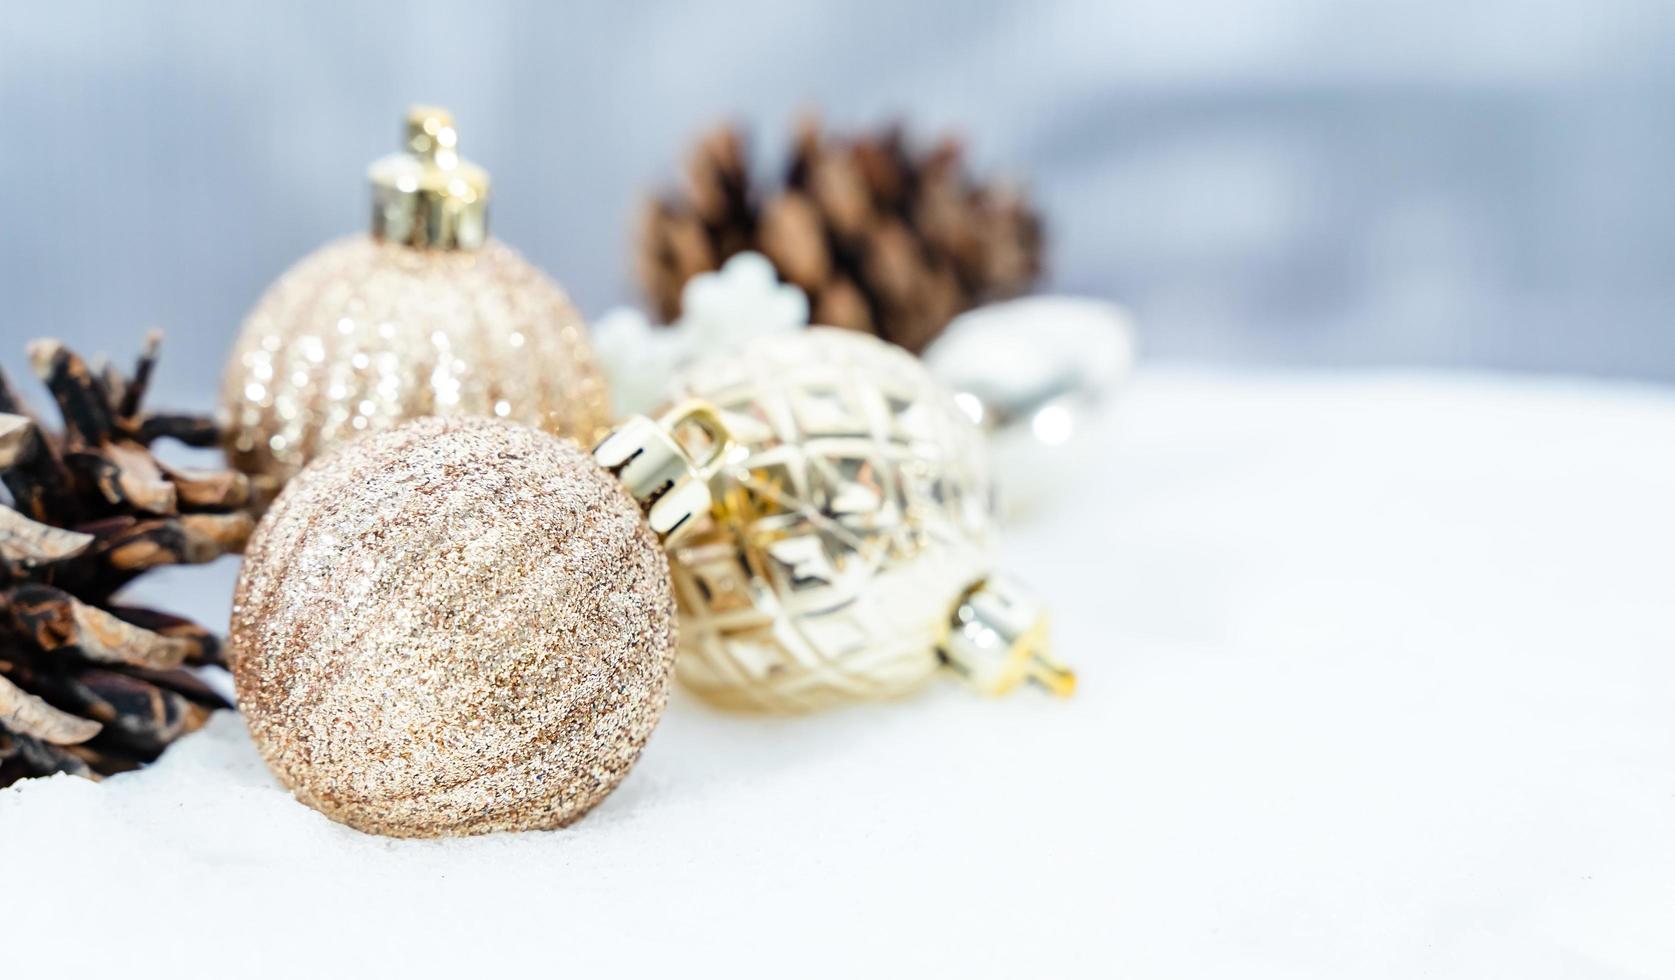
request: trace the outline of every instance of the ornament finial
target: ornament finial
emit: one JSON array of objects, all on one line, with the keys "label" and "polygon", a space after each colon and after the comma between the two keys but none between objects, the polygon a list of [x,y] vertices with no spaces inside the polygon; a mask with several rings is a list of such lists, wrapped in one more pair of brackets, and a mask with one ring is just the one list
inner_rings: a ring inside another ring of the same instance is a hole
[{"label": "ornament finial", "polygon": [[403,150],[374,161],[368,173],[373,187],[372,233],[376,238],[420,248],[449,249],[474,249],[480,247],[487,238],[487,204],[491,187],[487,172],[459,156],[458,136],[451,113],[440,107],[417,105],[407,111]]},{"label": "ornament finial", "polygon": [[435,160],[439,153],[457,153],[458,139],[452,115],[449,111],[441,107],[425,105],[414,105],[408,109],[406,125],[406,147],[415,155]]}]

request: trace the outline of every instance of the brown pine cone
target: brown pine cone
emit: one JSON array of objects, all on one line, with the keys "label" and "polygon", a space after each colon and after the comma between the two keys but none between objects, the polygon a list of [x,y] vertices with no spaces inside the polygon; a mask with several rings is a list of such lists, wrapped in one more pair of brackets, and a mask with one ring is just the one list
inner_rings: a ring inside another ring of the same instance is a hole
[{"label": "brown pine cone", "polygon": [[30,345],[31,363],[56,403],[64,424],[61,433],[44,430],[0,376],[0,476],[11,506],[0,506],[0,788],[27,776],[66,772],[95,778],[152,761],[177,737],[200,726],[224,701],[184,667],[220,662],[220,642],[207,629],[169,614],[122,605],[112,597],[124,585],[156,566],[204,562],[241,549],[253,526],[250,484],[234,471],[188,472],[161,463],[150,452],[152,442],[165,436],[199,448],[219,446],[218,428],[205,417],[147,414],[140,408],[157,355],[158,335],[152,334],[131,378],[109,369],[97,371],[54,340]]},{"label": "brown pine cone", "polygon": [[974,182],[964,168],[960,144],[947,138],[925,153],[911,151],[899,126],[851,139],[825,136],[814,119],[800,124],[782,187],[754,188],[751,183],[743,134],[733,127],[714,130],[698,141],[687,160],[683,189],[651,201],[645,210],[638,243],[640,279],[663,320],[679,316],[681,288],[692,275],[716,269],[735,252],[756,249],[772,260],[783,278],[809,295],[812,322],[868,331],[917,353],[930,343],[956,314],[979,304],[1025,292],[1041,277],[1041,219],[1018,191]]}]

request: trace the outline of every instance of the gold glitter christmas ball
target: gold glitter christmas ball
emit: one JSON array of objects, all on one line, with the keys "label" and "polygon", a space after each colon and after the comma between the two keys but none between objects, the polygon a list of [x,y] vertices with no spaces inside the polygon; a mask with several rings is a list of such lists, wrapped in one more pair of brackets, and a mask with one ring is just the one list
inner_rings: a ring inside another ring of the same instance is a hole
[{"label": "gold glitter christmas ball", "polygon": [[670,552],[682,627],[676,675],[706,699],[734,708],[797,711],[908,694],[949,666],[985,691],[1001,692],[1028,678],[1067,693],[1073,676],[1046,656],[1045,615],[1031,596],[991,573],[991,488],[982,436],[944,388],[906,351],[855,331],[819,328],[764,340],[697,362],[675,377],[673,394],[712,402],[738,446],[710,487],[719,510]]},{"label": "gold glitter christmas ball", "polygon": [[627,489],[572,443],[520,425],[490,419],[426,418],[355,441],[311,464],[281,492],[251,538],[235,597],[228,646],[239,698],[253,738],[272,771],[303,803],[360,830],[406,838],[562,827],[581,816],[614,788],[636,759],[664,709],[674,653],[674,614],[667,563],[656,537]]},{"label": "gold glitter christmas ball", "polygon": [[441,110],[419,108],[410,116],[407,149],[373,165],[374,232],[333,242],[301,260],[267,290],[243,324],[224,377],[221,401],[231,458],[244,471],[284,481],[322,451],[353,437],[424,415],[502,417],[591,443],[608,423],[608,396],[581,317],[560,288],[516,252],[486,235],[487,176],[458,157],[452,124]]}]

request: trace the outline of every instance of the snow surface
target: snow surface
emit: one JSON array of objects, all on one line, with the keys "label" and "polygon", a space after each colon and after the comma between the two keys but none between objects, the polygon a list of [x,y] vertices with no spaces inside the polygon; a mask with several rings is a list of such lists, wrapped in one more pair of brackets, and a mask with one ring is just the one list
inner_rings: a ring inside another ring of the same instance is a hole
[{"label": "snow surface", "polygon": [[[0,876],[9,899],[0,927],[7,977],[66,976],[79,967],[120,976],[903,975],[947,976],[1645,978],[1675,976],[1675,395],[1660,390],[1458,376],[1259,377],[1147,372],[1124,403],[1107,452],[1089,452],[1082,481],[1010,533],[1007,564],[1056,599],[1058,648],[1082,670],[1082,691],[1065,704],[1031,693],[985,702],[948,686],[914,701],[791,720],[728,716],[679,696],[635,772],[601,808],[566,832],[404,843],[359,835],[291,801],[263,770],[236,716],[227,713],[149,770],[96,785],[61,776],[0,791]],[[189,586],[168,577],[148,586],[197,613],[224,611],[232,569],[223,565]]]}]

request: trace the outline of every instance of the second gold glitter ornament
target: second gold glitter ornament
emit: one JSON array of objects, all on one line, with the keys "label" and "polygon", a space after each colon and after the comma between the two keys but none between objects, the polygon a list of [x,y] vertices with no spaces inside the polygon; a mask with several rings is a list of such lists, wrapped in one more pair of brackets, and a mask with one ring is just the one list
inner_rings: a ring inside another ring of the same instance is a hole
[{"label": "second gold glitter ornament", "polygon": [[371,233],[334,241],[300,261],[267,290],[245,322],[223,379],[222,407],[231,457],[240,469],[281,483],[320,453],[343,441],[425,415],[502,417],[591,444],[608,422],[608,396],[580,315],[559,287],[517,253],[487,234],[488,175],[461,157],[452,118],[442,109],[416,106],[408,115],[404,150],[379,160],[369,170],[374,200]]},{"label": "second gold glitter ornament", "polygon": [[[251,539],[235,598],[228,644],[239,700],[254,741],[273,772],[301,801],[356,829],[393,836],[430,837],[558,827],[577,819],[606,796],[630,768],[663,711],[674,654],[674,610],[663,542],[692,527],[711,507],[706,481],[730,444],[708,407],[691,403],[655,421],[634,416],[587,456],[574,443],[493,418],[423,418],[342,447],[307,467],[278,497]],[[700,464],[677,443],[676,431],[690,428],[705,431],[711,450]]]}]

